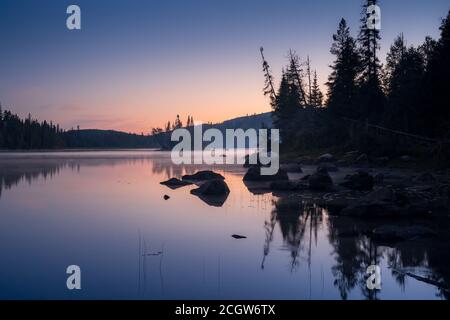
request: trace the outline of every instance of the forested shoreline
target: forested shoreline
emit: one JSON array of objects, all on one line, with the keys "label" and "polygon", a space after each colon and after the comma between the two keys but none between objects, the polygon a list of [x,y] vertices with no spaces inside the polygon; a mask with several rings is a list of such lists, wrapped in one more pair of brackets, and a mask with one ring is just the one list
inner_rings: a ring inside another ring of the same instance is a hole
[{"label": "forested shoreline", "polygon": [[[293,50],[288,51],[288,64],[283,68],[281,80],[276,85],[270,67],[261,49],[265,79],[264,93],[270,97],[275,127],[280,129],[283,152],[304,151],[316,148],[366,149],[365,152],[374,152],[379,154],[394,153],[403,147],[393,134],[393,139],[389,138],[374,139],[364,128],[377,127],[391,133],[398,131],[405,137],[416,135],[430,140],[448,141],[450,138],[450,10],[440,26],[440,39],[426,37],[420,46],[407,46],[407,40],[401,32],[391,46],[383,65],[378,57],[382,29],[369,29],[367,25],[367,10],[370,6],[379,4],[377,0],[365,0],[362,9],[360,29],[356,37],[352,36],[351,30],[343,17],[339,23],[337,31],[332,37],[331,52],[335,58],[331,66],[331,72],[326,83],[327,93],[322,104],[322,94],[316,84],[311,82],[312,77],[310,57],[303,62]],[[360,130],[354,130],[354,126],[348,123],[361,123]]]}]

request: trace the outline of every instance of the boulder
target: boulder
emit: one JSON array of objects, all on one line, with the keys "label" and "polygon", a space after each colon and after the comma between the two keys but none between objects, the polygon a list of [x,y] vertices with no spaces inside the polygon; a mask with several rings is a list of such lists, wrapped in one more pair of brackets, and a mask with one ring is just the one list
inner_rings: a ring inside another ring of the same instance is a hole
[{"label": "boulder", "polygon": [[169,188],[174,189],[180,188],[189,185],[193,184],[192,183],[185,181],[180,180],[176,178],[172,178],[168,180],[159,183],[162,185],[168,186]]},{"label": "boulder", "polygon": [[233,239],[239,239],[237,240],[241,239],[245,239],[248,237],[245,236],[233,234],[231,237],[235,238]]},{"label": "boulder", "polygon": [[341,186],[343,186],[351,190],[362,191],[368,191],[373,190],[374,184],[374,179],[371,175],[366,172],[361,171],[356,174],[348,176],[347,181],[341,183]]},{"label": "boulder", "polygon": [[183,181],[198,181],[217,180],[224,180],[225,178],[221,175],[212,171],[208,170],[206,171],[200,171],[192,175],[184,175],[182,178]]},{"label": "boulder", "polygon": [[170,199],[170,196],[166,195],[163,196],[164,200],[166,200]]},{"label": "boulder", "polygon": [[324,154],[317,158],[317,162],[320,163],[328,163],[335,162],[336,160],[332,154],[326,153],[328,154]]},{"label": "boulder", "polygon": [[261,172],[261,167],[257,166],[253,166],[248,169],[248,170],[243,179],[245,181],[272,181],[289,180],[288,176],[286,171],[279,169],[277,173],[274,175],[262,175]]},{"label": "boulder", "polygon": [[316,191],[326,191],[332,189],[333,186],[333,182],[331,178],[328,173],[328,171],[322,168],[319,168],[316,173],[312,174],[308,179],[309,189]]},{"label": "boulder", "polygon": [[204,183],[198,188],[191,190],[191,194],[198,195],[210,196],[214,196],[228,194],[230,191],[227,185],[223,180],[217,179],[215,180],[211,180]]},{"label": "boulder", "polygon": [[224,181],[220,179],[212,180],[206,182],[202,184],[199,188],[191,190],[191,194],[198,196],[200,199],[210,206],[218,207],[222,207],[228,197],[230,191],[227,185]]},{"label": "boulder", "polygon": [[437,234],[432,230],[426,227],[420,226],[392,226],[388,225],[377,228],[372,231],[372,236],[374,240],[390,242],[391,241],[401,241],[422,238],[433,237]]}]

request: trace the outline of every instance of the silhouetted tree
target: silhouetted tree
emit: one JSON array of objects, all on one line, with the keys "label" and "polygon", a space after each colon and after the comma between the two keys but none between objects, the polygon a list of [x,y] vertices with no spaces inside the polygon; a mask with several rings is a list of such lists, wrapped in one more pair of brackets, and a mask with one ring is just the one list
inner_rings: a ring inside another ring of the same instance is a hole
[{"label": "silhouetted tree", "polygon": [[323,95],[320,89],[318,84],[317,71],[314,71],[313,81],[311,91],[311,95],[309,99],[309,103],[311,107],[318,108],[316,107],[321,107],[323,103]]},{"label": "silhouetted tree", "polygon": [[359,67],[359,57],[356,48],[356,43],[354,39],[350,34],[350,30],[344,18],[339,22],[337,33],[333,35],[333,43],[330,52],[336,57],[332,67],[332,71],[328,79],[327,85],[328,89],[328,96],[327,104],[329,109],[334,115],[343,116],[350,118],[356,118],[358,116],[355,104],[355,97],[357,90],[357,85],[356,81]]},{"label": "silhouetted tree", "polygon": [[367,22],[369,14],[367,12],[368,8],[373,5],[377,5],[378,0],[366,0],[362,10],[360,31],[358,39],[359,47],[360,70],[358,78],[359,83],[358,98],[357,102],[360,107],[360,118],[374,122],[379,122],[384,106],[384,96],[381,85],[380,74],[381,67],[380,62],[377,56],[377,52],[380,48],[379,42],[381,39],[380,30],[368,27]]},{"label": "silhouetted tree", "polygon": [[386,123],[391,127],[405,131],[417,132],[417,120],[419,117],[419,111],[421,107],[420,96],[425,69],[425,65],[424,58],[420,51],[414,47],[406,48],[403,35],[400,35],[395,41],[390,50],[387,56],[387,63],[386,67],[387,81],[388,107],[384,116]]},{"label": "silhouetted tree", "polygon": [[429,60],[425,81],[425,100],[429,105],[427,112],[423,114],[423,118],[426,122],[427,126],[426,130],[430,135],[439,137],[450,134],[450,110],[449,106],[450,96],[450,78],[449,80],[450,69],[450,9],[446,17],[443,21],[440,28],[441,34],[439,41],[437,42]]}]

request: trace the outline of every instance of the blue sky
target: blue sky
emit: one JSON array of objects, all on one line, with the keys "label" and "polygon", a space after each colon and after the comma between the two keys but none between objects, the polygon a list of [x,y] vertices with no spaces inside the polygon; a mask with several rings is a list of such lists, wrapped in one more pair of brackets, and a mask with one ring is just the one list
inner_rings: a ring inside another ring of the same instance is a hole
[{"label": "blue sky", "polygon": [[[22,115],[30,113],[35,117],[56,121],[66,128],[73,126],[107,128],[138,132],[147,131],[180,114],[183,120],[190,113],[196,120],[219,121],[236,116],[271,110],[262,93],[263,80],[258,49],[262,44],[276,77],[285,63],[286,52],[292,47],[304,58],[309,54],[322,84],[326,81],[333,58],[329,52],[332,37],[342,16],[347,19],[354,35],[358,29],[362,0],[333,1],[329,0],[306,1],[298,0],[116,0],[0,0],[0,100],[3,105]],[[440,21],[450,9],[450,0],[417,1],[395,0],[381,0],[382,18],[381,60],[396,36],[402,31],[409,44],[417,45],[428,35],[438,38]],[[71,4],[80,5],[82,12],[82,31],[69,31],[66,27],[66,7]]]}]

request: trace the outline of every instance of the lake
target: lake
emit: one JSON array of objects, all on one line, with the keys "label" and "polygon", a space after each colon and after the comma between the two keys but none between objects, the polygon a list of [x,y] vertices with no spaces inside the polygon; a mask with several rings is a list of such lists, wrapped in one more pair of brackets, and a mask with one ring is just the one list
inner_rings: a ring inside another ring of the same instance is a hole
[{"label": "lake", "polygon": [[[311,201],[286,201],[286,197],[253,190],[243,183],[244,168],[240,165],[207,167],[202,165],[172,166],[169,153],[149,150],[33,153],[0,153],[0,299],[320,299],[446,299],[448,295],[435,286],[395,272],[396,268],[439,280],[448,279],[448,266],[439,264],[441,253],[432,242],[418,242],[394,248],[375,244],[369,237],[343,235],[348,228],[358,228],[363,222],[332,216],[326,209]],[[213,206],[190,194],[191,186],[172,190],[158,183],[177,176],[210,168],[223,175],[231,191],[223,206]],[[378,291],[370,291],[366,285],[366,268],[374,264],[381,266],[382,289]],[[66,267],[77,264],[81,269],[81,290],[68,290],[66,286]],[[245,235],[247,239],[233,239],[232,234]],[[163,199],[164,194],[171,197],[167,200]]]}]

